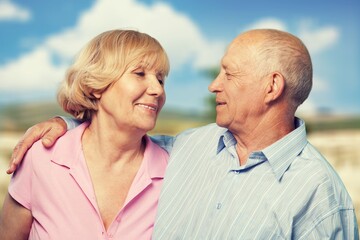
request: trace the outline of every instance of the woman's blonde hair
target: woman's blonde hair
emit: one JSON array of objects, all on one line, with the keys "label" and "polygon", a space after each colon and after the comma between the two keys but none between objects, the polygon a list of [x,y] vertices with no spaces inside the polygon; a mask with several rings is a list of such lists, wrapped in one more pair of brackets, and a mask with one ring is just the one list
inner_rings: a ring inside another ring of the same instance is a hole
[{"label": "woman's blonde hair", "polygon": [[94,94],[101,94],[119,79],[129,67],[138,65],[143,63],[150,69],[154,68],[165,77],[168,75],[170,66],[168,58],[165,51],[157,40],[147,34],[132,30],[114,30],[104,32],[92,39],[79,53],[73,64],[68,70],[66,76],[59,89],[57,97],[61,107],[76,118],[82,120],[90,120],[98,108],[98,99]]}]

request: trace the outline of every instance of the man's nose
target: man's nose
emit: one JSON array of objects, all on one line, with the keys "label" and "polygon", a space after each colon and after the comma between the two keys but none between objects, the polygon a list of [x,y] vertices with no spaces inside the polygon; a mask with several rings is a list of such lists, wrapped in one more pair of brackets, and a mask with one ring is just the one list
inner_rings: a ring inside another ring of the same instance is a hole
[{"label": "man's nose", "polygon": [[222,90],[221,75],[221,73],[219,73],[217,77],[212,81],[208,87],[208,90],[213,93],[218,92]]}]

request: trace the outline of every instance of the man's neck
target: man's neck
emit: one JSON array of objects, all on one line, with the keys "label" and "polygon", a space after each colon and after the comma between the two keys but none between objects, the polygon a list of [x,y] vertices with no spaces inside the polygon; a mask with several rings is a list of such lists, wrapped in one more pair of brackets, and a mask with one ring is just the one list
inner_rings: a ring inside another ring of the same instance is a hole
[{"label": "man's neck", "polygon": [[290,118],[280,118],[266,119],[262,119],[255,124],[253,128],[249,128],[242,131],[231,131],[235,138],[237,142],[236,149],[241,165],[245,164],[250,154],[255,151],[260,151],[274,143],[288,134],[295,129],[294,117]]}]

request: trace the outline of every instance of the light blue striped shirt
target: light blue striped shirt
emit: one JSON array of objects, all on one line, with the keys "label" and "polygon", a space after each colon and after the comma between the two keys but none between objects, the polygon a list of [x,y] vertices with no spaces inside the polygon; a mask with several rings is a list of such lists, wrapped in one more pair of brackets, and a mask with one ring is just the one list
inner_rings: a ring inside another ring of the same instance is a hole
[{"label": "light blue striped shirt", "polygon": [[237,142],[229,131],[214,124],[186,131],[173,138],[163,136],[156,138],[158,144],[170,151],[171,155],[166,173],[160,198],[153,239],[263,239],[359,239],[359,235],[354,208],[352,201],[341,180],[334,170],[321,154],[307,141],[304,121],[296,118],[297,128],[293,131],[275,143],[259,152],[252,152],[245,166],[240,166],[235,147]]}]

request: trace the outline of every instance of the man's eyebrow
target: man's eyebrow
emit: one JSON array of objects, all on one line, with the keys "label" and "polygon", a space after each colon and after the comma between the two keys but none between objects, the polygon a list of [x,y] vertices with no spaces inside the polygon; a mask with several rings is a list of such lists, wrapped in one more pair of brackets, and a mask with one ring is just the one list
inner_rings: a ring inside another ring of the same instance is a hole
[{"label": "man's eyebrow", "polygon": [[226,70],[228,67],[229,66],[225,63],[224,62],[222,59],[221,63],[221,67]]}]

